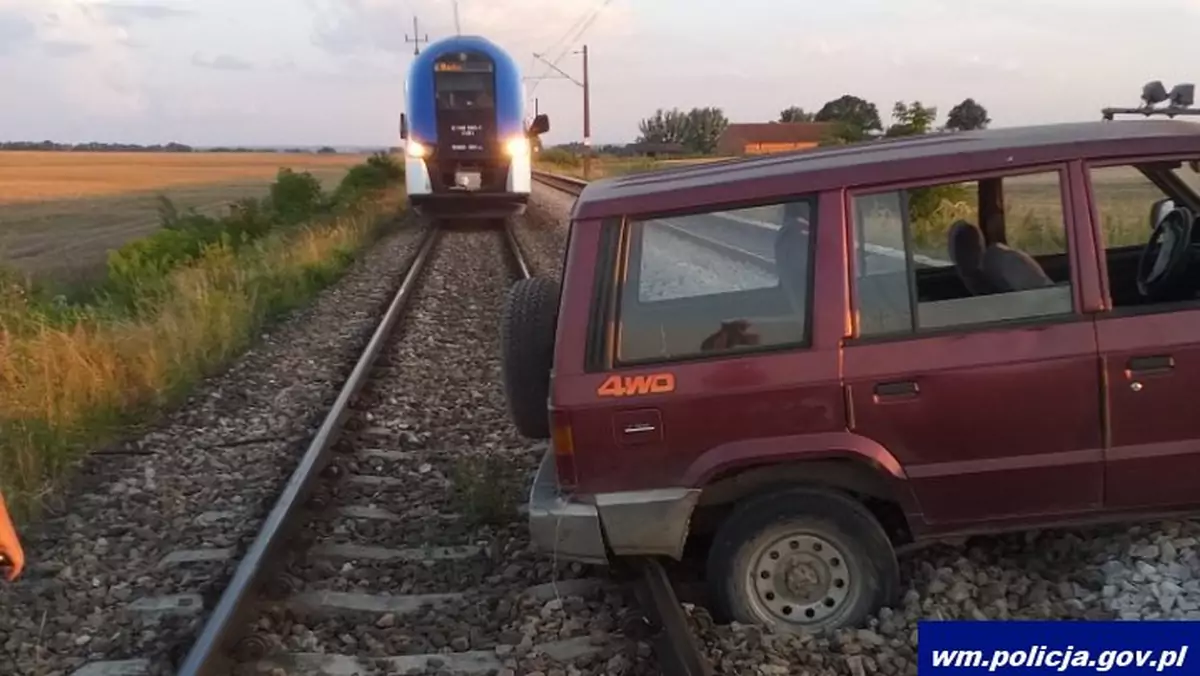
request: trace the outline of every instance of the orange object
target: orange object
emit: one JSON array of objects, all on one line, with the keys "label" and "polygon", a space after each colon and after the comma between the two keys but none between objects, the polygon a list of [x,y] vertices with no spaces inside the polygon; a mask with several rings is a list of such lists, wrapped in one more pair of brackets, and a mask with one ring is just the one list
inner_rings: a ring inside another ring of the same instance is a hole
[{"label": "orange object", "polygon": [[14,580],[20,575],[25,563],[24,554],[15,529],[7,510],[2,494],[0,494],[0,575],[10,581]]}]

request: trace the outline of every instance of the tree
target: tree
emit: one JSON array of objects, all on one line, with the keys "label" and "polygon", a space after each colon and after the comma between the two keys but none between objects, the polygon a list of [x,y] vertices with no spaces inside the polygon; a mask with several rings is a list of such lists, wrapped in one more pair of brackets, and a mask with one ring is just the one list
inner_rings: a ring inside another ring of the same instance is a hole
[{"label": "tree", "polygon": [[714,107],[704,107],[684,112],[678,109],[665,110],[657,109],[654,115],[639,122],[639,143],[670,144],[680,144],[691,152],[701,154],[710,154],[715,151],[718,139],[729,123],[722,110]]},{"label": "tree", "polygon": [[684,143],[688,125],[687,114],[677,109],[666,110],[658,109],[651,117],[641,120],[638,126],[640,133],[639,142],[648,143]]},{"label": "tree", "polygon": [[728,126],[729,122],[721,109],[716,107],[693,108],[687,115],[687,131],[684,142],[685,147],[695,153],[706,155],[713,154],[716,150],[719,138]]},{"label": "tree", "polygon": [[882,125],[877,108],[874,104],[856,96],[846,94],[825,104],[814,116],[814,121],[835,123],[834,131],[827,137],[831,143],[844,143],[860,141],[867,137],[868,132],[882,130]]},{"label": "tree", "polygon": [[951,130],[963,131],[986,128],[991,121],[985,108],[972,98],[966,98],[949,111],[945,128]]},{"label": "tree", "polygon": [[928,133],[932,128],[937,116],[937,107],[923,107],[920,101],[914,101],[910,104],[906,104],[900,100],[894,104],[892,114],[895,121],[887,130],[885,136],[892,137],[918,135]]},{"label": "tree", "polygon": [[[939,241],[945,236],[944,228],[938,227],[935,215],[944,203],[956,203],[969,199],[970,192],[960,184],[946,184],[942,185],[915,187],[907,191],[907,197],[909,216],[914,232],[914,236],[923,241],[931,237]],[[886,136],[891,137],[916,136],[928,133],[933,129],[937,114],[937,107],[924,107],[919,100],[908,104],[898,100],[893,107],[892,115],[895,122],[887,129]]]},{"label": "tree", "polygon": [[806,111],[802,108],[797,106],[792,106],[780,111],[779,122],[784,123],[815,122],[815,114]]}]

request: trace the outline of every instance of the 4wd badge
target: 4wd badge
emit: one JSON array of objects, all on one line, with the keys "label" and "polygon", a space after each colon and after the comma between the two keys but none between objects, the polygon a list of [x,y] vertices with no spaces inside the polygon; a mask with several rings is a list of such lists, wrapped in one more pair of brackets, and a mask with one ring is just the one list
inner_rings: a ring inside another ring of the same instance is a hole
[{"label": "4wd badge", "polygon": [[673,374],[669,373],[632,376],[610,376],[603,381],[597,390],[597,395],[601,397],[621,397],[668,393],[675,391],[675,379]]}]

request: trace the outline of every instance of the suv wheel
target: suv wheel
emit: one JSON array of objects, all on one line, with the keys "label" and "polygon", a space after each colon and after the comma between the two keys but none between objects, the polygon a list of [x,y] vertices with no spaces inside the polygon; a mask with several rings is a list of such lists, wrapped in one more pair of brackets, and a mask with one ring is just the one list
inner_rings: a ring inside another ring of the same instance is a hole
[{"label": "suv wheel", "polygon": [[862,504],[843,494],[828,489],[796,487],[776,491],[750,499],[737,506],[716,532],[708,557],[708,581],[717,610],[729,620],[750,624],[765,624],[786,632],[809,632],[856,625],[881,606],[891,601],[900,579],[894,550],[882,526]]},{"label": "suv wheel", "polygon": [[560,289],[557,281],[544,277],[532,277],[516,283],[511,287],[506,298],[502,327],[503,377],[510,414],[519,433],[529,438],[545,439],[550,436],[547,407]]}]

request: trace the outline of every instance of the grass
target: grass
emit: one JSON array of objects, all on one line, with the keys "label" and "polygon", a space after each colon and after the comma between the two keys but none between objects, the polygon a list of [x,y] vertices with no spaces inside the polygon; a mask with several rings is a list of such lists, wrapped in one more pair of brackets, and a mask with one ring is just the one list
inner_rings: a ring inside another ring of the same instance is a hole
[{"label": "grass", "polygon": [[308,171],[330,189],[335,187],[351,166],[364,160],[363,156],[306,154],[170,153],[3,152],[0,161],[0,261],[37,281],[71,286],[90,283],[103,274],[107,251],[158,229],[158,196],[166,196],[179,206],[216,216],[227,212],[229,202],[256,196],[268,190],[280,162],[298,171]]},{"label": "grass", "polygon": [[456,458],[452,470],[453,498],[459,510],[470,523],[477,525],[501,526],[511,522],[516,516],[522,488],[519,473],[515,472],[511,459],[499,454],[487,453]]},{"label": "grass", "polygon": [[33,514],[91,448],[109,443],[180,399],[190,388],[244,350],[267,322],[306,303],[343,273],[357,253],[382,232],[385,215],[398,210],[401,168],[381,156],[353,169],[331,194],[310,174],[281,170],[266,199],[245,201],[236,215],[217,218],[175,209],[169,200],[162,202],[162,229],[111,253],[103,280],[80,299],[47,296],[10,273],[0,277],[0,487],[17,515]]}]

